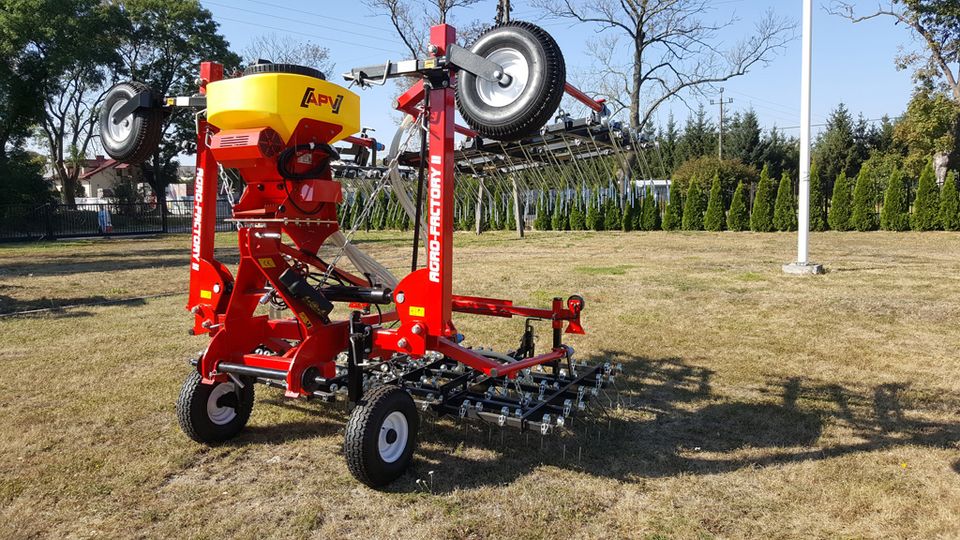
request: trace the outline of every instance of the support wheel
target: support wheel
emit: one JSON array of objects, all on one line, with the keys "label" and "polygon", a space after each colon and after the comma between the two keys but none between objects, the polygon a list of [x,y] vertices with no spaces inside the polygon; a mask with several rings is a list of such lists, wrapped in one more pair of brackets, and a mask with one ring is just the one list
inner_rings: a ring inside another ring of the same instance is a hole
[{"label": "support wheel", "polygon": [[546,31],[530,23],[517,21],[497,26],[479,37],[469,50],[474,53],[500,65],[511,80],[507,85],[484,80],[464,70],[459,71],[456,95],[459,111],[470,127],[485,137],[503,141],[512,141],[536,135],[557,109],[563,96],[566,77],[564,59],[557,43]]},{"label": "support wheel", "polygon": [[406,391],[394,386],[382,386],[369,391],[353,411],[346,427],[344,451],[348,467],[355,478],[368,486],[376,488],[388,484],[403,474],[409,466],[416,447],[419,419],[414,401]]},{"label": "support wheel", "polygon": [[[138,110],[117,122],[113,120],[113,115],[129,101],[142,92],[152,92],[146,85],[136,82],[124,82],[116,85],[109,89],[104,99],[99,120],[99,130],[102,144],[107,154],[112,158],[123,163],[135,164],[146,160],[157,148],[161,140],[165,115],[163,109],[158,107]],[[159,100],[154,95],[153,100]]]},{"label": "support wheel", "polygon": [[233,438],[244,428],[251,414],[254,402],[254,388],[253,381],[243,381],[243,388],[239,388],[234,382],[222,382],[211,385],[203,384],[200,374],[196,371],[192,371],[185,380],[176,405],[178,421],[185,434],[195,441],[206,444],[217,444]]}]

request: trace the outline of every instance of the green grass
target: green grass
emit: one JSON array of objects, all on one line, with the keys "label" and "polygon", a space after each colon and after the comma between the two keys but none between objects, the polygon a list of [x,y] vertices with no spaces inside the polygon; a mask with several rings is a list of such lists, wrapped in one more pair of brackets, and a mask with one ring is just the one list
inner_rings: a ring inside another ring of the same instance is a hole
[{"label": "green grass", "polygon": [[619,275],[624,275],[630,269],[634,267],[630,265],[617,265],[615,266],[602,266],[598,267],[588,266],[577,266],[574,270],[580,273],[592,276]]},{"label": "green grass", "polygon": [[[185,309],[189,236],[0,246],[0,313],[84,302],[89,306],[0,319],[0,538],[348,538],[871,538],[958,537],[960,521],[960,235],[952,233],[825,233],[812,236],[811,252],[830,272],[818,277],[785,276],[778,268],[794,258],[795,236],[788,234],[546,233],[519,240],[509,233],[456,234],[455,291],[547,306],[553,296],[580,293],[586,298],[585,336],[565,336],[583,360],[623,362],[626,373],[618,380],[621,407],[577,433],[549,439],[461,426],[448,420],[424,422],[412,471],[382,493],[359,486],[347,472],[340,450],[346,407],[286,399],[277,391],[260,387],[250,426],[237,440],[214,449],[193,443],[179,431],[172,407],[191,358],[208,342],[186,334],[191,319]],[[463,316],[455,318],[469,345],[516,348],[523,321]],[[409,264],[409,235],[378,233],[357,236],[373,254],[401,273]],[[234,235],[220,234],[220,255],[231,267],[237,260]],[[96,302],[161,293],[172,295],[120,304],[92,305]],[[417,485],[434,471],[432,492]],[[550,339],[543,330],[539,349]]]}]

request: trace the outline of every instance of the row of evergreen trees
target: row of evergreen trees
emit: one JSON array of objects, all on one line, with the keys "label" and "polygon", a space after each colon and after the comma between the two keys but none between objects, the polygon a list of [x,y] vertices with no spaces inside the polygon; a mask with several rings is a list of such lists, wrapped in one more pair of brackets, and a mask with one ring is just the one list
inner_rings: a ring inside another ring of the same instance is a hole
[{"label": "row of evergreen trees", "polygon": [[827,206],[821,189],[823,184],[815,170],[811,170],[811,230],[818,231],[831,229],[839,231],[870,231],[880,229],[894,231],[960,230],[960,196],[958,190],[956,173],[950,171],[942,186],[938,188],[932,163],[928,162],[922,170],[914,192],[903,171],[895,168],[887,179],[879,213],[877,209],[878,194],[875,190],[875,182],[865,174],[865,168],[861,169],[854,183],[841,171],[834,184],[833,194]]},{"label": "row of evergreen trees", "polygon": [[[752,194],[748,186],[740,182],[728,200],[723,191],[719,175],[714,176],[708,193],[701,186],[703,180],[693,179],[683,194],[676,183],[671,183],[669,203],[659,205],[648,190],[637,206],[625,201],[621,209],[612,197],[590,205],[585,209],[574,205],[569,212],[563,211],[560,195],[552,208],[541,198],[533,228],[540,230],[667,230],[748,231],[763,232],[796,230],[798,225],[796,201],[793,182],[785,171],[778,183],[773,182],[765,165]],[[842,171],[837,178],[830,203],[824,200],[823,186],[814,164],[811,170],[811,230],[866,231],[881,229],[895,231],[960,230],[960,198],[955,172],[949,173],[942,187],[938,189],[932,164],[927,164],[920,177],[911,210],[909,187],[903,171],[895,170],[886,183],[882,207],[878,214],[874,182],[862,170],[855,183],[851,183]]]},{"label": "row of evergreen trees", "polygon": [[[792,231],[797,229],[797,204],[792,179],[785,170],[778,182],[773,181],[765,165],[755,186],[739,182],[731,195],[724,192],[719,175],[713,177],[708,191],[702,179],[692,179],[684,192],[676,182],[671,184],[669,202],[661,204],[650,189],[621,199],[610,189],[598,189],[541,191],[535,204],[536,212],[532,227],[537,230],[610,230],[631,231],[635,230]],[[862,169],[853,183],[842,171],[835,181],[832,197],[827,202],[816,164],[811,168],[810,219],[811,230],[866,231],[881,229],[895,231],[960,230],[960,197],[955,173],[950,172],[942,187],[938,189],[932,164],[927,163],[913,192],[903,173],[895,169],[887,180],[881,206],[878,213],[876,182]],[[366,198],[358,192],[341,207],[340,222],[366,230],[410,230],[412,221],[391,193],[381,193],[365,214]],[[495,190],[481,203],[481,230],[515,230],[516,224],[512,197]],[[456,200],[456,227],[461,230],[474,230],[476,221],[475,184],[463,188]]]}]

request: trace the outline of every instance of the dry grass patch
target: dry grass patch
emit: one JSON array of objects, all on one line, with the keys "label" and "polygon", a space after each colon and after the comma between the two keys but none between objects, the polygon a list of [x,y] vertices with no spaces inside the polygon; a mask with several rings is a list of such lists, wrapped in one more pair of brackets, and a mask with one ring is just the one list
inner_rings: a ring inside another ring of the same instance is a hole
[{"label": "dry grass patch", "polygon": [[[0,537],[388,538],[525,538],[954,537],[960,535],[960,294],[960,236],[948,233],[815,234],[810,252],[831,271],[815,279],[784,276],[778,268],[794,255],[792,234],[536,233],[521,241],[503,233],[457,234],[456,291],[546,305],[554,295],[583,294],[587,335],[570,339],[582,358],[623,362],[627,373],[619,380],[621,407],[575,436],[546,438],[462,426],[447,420],[425,422],[413,470],[384,493],[368,490],[351,479],[340,454],[345,408],[288,400],[261,386],[248,431],[231,444],[211,449],[190,442],[177,428],[172,406],[191,357],[206,341],[186,334],[190,317],[183,309],[189,239],[185,236],[0,246],[0,313],[171,292],[175,295],[120,305],[90,305],[31,316],[0,317],[0,456]],[[521,321],[462,317],[456,320],[471,344],[515,347]],[[367,248],[400,272],[409,262],[406,236],[380,233],[363,237]],[[232,235],[219,235],[224,260],[237,260]],[[415,481],[431,481],[432,493]]]}]

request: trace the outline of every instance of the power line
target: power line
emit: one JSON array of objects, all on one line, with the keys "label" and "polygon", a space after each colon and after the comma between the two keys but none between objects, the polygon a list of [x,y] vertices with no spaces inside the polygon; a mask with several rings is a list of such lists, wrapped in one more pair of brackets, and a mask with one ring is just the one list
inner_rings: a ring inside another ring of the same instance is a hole
[{"label": "power line", "polygon": [[[215,19],[218,19],[263,28],[274,30],[286,33],[295,34],[320,40],[339,43],[355,47],[360,48],[358,44],[351,42],[336,39],[325,36],[321,36],[278,27],[266,25],[258,22],[253,22],[221,16],[216,16]],[[367,49],[372,49],[392,53],[396,53],[396,49],[388,49],[365,44],[362,48]]]},{"label": "power line", "polygon": [[[249,13],[254,15],[270,17],[275,19],[302,24],[310,24],[310,26],[336,31],[345,31],[338,28],[311,23],[306,23],[302,20],[243,8],[236,7],[226,4],[209,0],[205,0],[205,3],[243,12]],[[399,41],[393,39],[358,33],[353,32],[354,36],[383,41],[400,45]],[[331,38],[322,38],[326,40]]]},{"label": "power line", "polygon": [[[735,90],[731,90],[730,92],[747,98],[753,101],[758,101],[769,105],[756,105],[753,103],[750,104],[758,107],[779,113],[780,115],[787,114],[792,118],[800,115],[799,108],[790,107],[784,104],[773,101],[748,94]],[[820,115],[815,115],[822,119],[824,118]]]},{"label": "power line", "polygon": [[[866,119],[862,121],[869,123],[874,123],[884,121],[884,119],[891,122],[897,120],[901,118],[901,116],[894,117],[884,117],[872,119]],[[787,127],[782,127],[778,129],[784,130],[789,129],[798,129],[802,126],[791,126]],[[824,127],[828,125],[827,123],[822,123],[818,124],[812,124],[811,127]],[[860,120],[856,120],[859,122]]]},{"label": "power line", "polygon": [[376,26],[365,23],[360,23],[346,19],[334,17],[327,14],[306,10],[293,8],[286,6],[258,0],[245,0],[246,2],[289,11],[313,16],[327,20],[335,21],[366,28],[392,32],[396,31],[393,27]]}]

